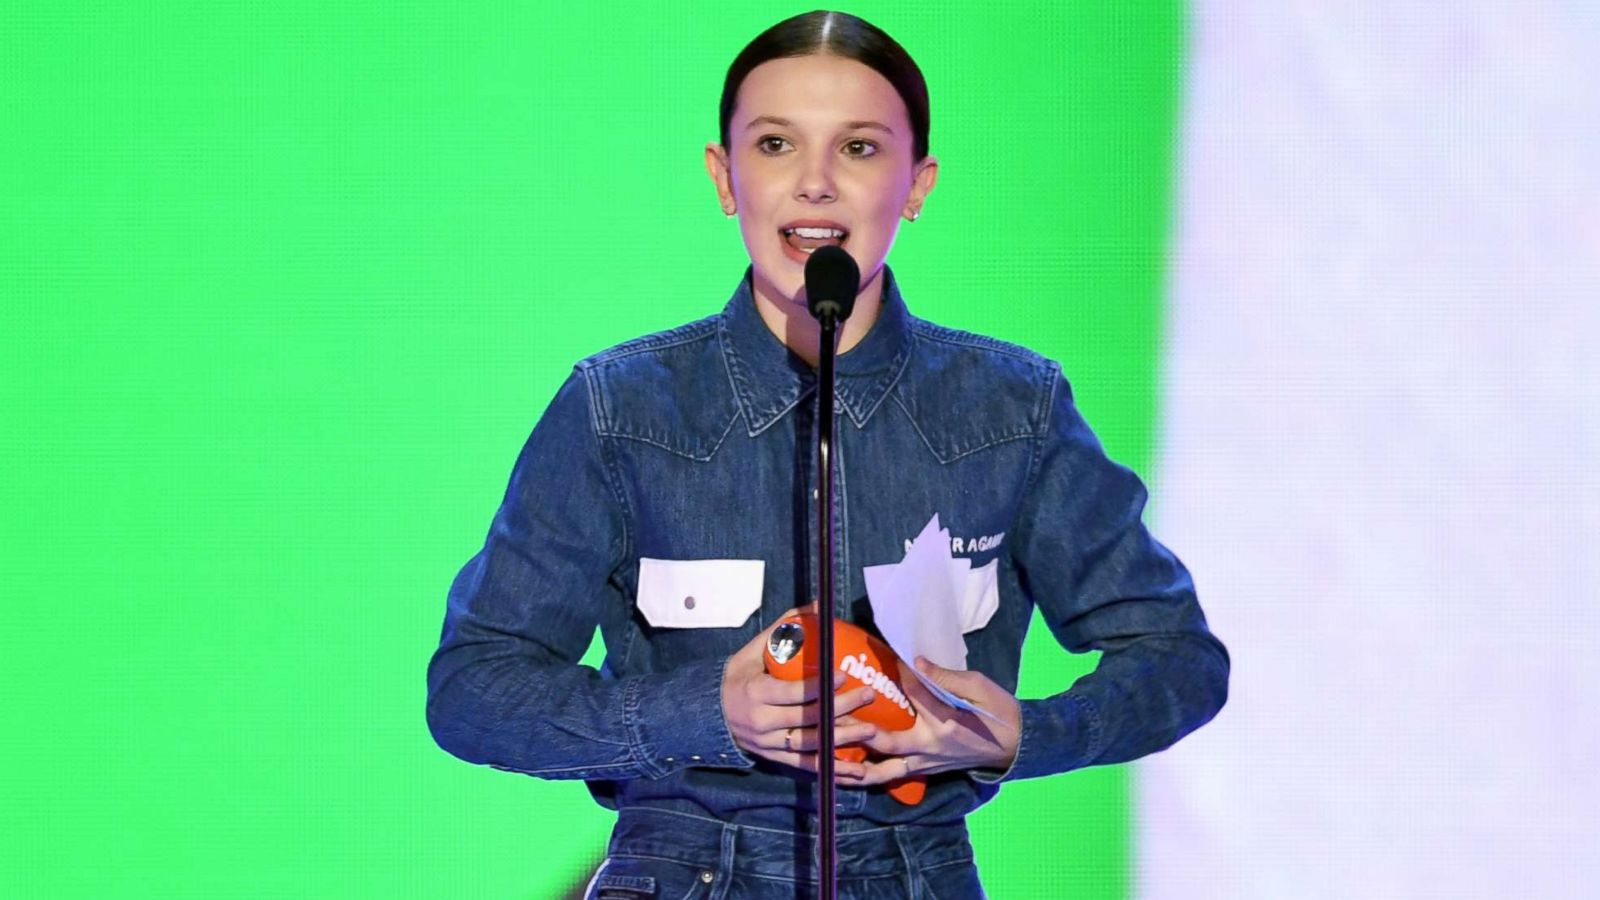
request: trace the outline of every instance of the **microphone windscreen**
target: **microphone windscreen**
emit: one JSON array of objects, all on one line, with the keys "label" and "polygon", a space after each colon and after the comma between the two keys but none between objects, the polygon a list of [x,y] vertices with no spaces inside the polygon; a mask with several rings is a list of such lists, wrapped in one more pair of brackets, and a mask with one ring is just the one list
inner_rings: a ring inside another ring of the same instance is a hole
[{"label": "microphone windscreen", "polygon": [[838,245],[824,245],[813,251],[805,264],[805,282],[808,306],[812,315],[818,318],[831,314],[837,321],[842,321],[850,316],[859,288],[859,269],[853,258]]}]

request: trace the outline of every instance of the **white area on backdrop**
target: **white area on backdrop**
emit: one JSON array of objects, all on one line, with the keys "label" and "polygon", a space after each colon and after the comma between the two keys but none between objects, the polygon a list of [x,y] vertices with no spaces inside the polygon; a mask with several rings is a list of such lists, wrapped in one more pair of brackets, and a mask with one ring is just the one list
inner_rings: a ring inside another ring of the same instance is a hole
[{"label": "white area on backdrop", "polygon": [[1272,0],[1196,0],[1190,10],[1190,52],[1171,277],[1156,531],[1190,563],[1213,627],[1234,653],[1231,701],[1215,723],[1137,767],[1137,894],[1147,900],[1593,897],[1600,880],[1600,6],[1591,3]]}]

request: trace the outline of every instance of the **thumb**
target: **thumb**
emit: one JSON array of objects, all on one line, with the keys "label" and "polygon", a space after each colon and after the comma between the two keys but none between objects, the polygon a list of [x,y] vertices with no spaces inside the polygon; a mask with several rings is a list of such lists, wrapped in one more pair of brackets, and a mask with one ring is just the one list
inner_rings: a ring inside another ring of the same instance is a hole
[{"label": "thumb", "polygon": [[756,671],[763,670],[765,666],[763,656],[764,651],[773,632],[783,620],[781,618],[769,624],[742,647],[734,653],[732,658],[735,664],[746,670]]},{"label": "thumb", "polygon": [[977,685],[973,677],[978,674],[968,670],[949,669],[938,665],[925,657],[918,656],[915,663],[917,670],[940,686],[962,697],[970,698],[968,690]]}]

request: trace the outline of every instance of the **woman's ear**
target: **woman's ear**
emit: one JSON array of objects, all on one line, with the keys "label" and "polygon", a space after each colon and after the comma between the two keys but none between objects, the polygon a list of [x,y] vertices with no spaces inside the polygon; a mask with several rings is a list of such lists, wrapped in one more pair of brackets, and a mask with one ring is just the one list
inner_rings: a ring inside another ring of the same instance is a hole
[{"label": "woman's ear", "polygon": [[938,170],[938,160],[930,154],[914,166],[912,187],[907,199],[903,214],[908,220],[915,221],[920,215],[927,196],[932,190],[937,180]]},{"label": "woman's ear", "polygon": [[714,183],[721,207],[726,215],[730,217],[736,214],[737,209],[731,184],[731,171],[730,164],[726,151],[721,144],[713,142],[706,145],[705,152],[705,162],[708,174]]}]

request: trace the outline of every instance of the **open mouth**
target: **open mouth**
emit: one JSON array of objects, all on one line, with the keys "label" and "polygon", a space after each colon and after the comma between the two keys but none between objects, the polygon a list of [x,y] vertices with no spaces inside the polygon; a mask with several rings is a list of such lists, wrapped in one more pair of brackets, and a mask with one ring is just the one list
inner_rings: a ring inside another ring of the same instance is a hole
[{"label": "open mouth", "polygon": [[819,247],[828,245],[841,246],[848,237],[848,230],[835,226],[815,226],[804,225],[779,228],[782,239],[789,248],[799,253],[808,255]]}]

